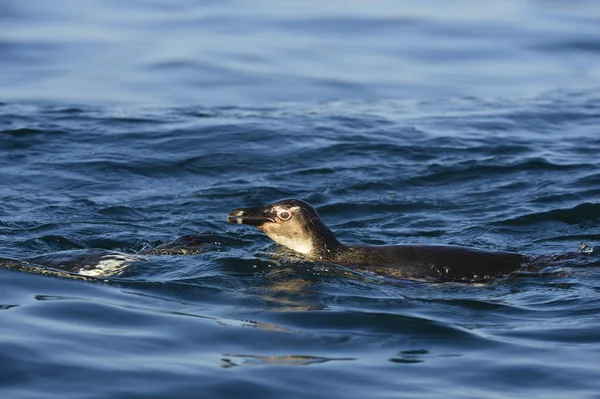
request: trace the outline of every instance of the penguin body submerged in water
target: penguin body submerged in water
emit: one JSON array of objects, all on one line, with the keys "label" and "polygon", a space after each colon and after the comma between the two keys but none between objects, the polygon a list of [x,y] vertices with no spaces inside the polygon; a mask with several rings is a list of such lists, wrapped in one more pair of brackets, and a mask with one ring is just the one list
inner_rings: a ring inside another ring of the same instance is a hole
[{"label": "penguin body submerged in water", "polygon": [[470,282],[487,281],[493,278],[526,269],[534,259],[518,253],[483,250],[465,247],[438,245],[388,245],[384,246],[346,245],[338,241],[333,233],[323,222],[314,208],[303,200],[290,199],[277,202],[261,207],[235,209],[228,214],[227,221],[233,223],[254,225],[264,232],[274,241],[300,254],[311,261],[330,263],[361,270],[366,270],[397,277],[429,281],[450,282]]},{"label": "penguin body submerged in water", "polygon": [[0,268],[41,274],[75,278],[80,277],[107,277],[120,275],[135,263],[149,260],[146,256],[163,255],[193,255],[202,253],[205,246],[211,242],[207,237],[190,235],[185,235],[174,241],[163,244],[153,248],[146,248],[134,254],[95,248],[60,251],[48,253],[37,256],[19,259],[0,258]]}]

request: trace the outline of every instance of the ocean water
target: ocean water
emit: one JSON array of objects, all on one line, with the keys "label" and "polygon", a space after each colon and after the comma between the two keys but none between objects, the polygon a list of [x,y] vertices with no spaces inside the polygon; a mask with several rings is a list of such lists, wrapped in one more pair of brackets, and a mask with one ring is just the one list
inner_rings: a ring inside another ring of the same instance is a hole
[{"label": "ocean water", "polygon": [[[134,253],[192,234],[208,242],[201,254],[148,256],[116,276],[84,279],[0,269],[0,395],[4,398],[363,398],[600,398],[600,6],[596,1],[400,2],[149,1],[24,1],[0,1],[0,258],[22,259],[51,253],[96,248]],[[293,197],[309,201],[342,242],[375,244],[450,244],[542,255],[584,252],[584,257],[552,266],[546,275],[501,278],[489,284],[432,284],[344,270],[340,267],[274,258],[275,245],[256,228],[226,223],[229,210]]]}]

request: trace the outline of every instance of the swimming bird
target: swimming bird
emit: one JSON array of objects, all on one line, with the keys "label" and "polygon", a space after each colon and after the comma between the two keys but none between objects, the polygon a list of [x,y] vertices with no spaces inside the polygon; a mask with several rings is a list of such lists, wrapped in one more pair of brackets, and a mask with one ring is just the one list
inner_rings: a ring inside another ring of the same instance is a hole
[{"label": "swimming bird", "polygon": [[0,268],[41,274],[75,278],[79,276],[86,277],[100,277],[117,276],[124,273],[132,264],[149,260],[145,256],[162,255],[193,255],[202,253],[205,246],[211,242],[206,236],[185,235],[174,241],[163,244],[153,248],[146,248],[134,254],[95,248],[58,251],[21,259],[0,258]]},{"label": "swimming bird", "polygon": [[410,279],[445,282],[471,282],[486,281],[496,277],[525,269],[533,259],[523,254],[446,245],[389,245],[381,246],[359,245],[347,245],[340,242],[320,218],[316,210],[307,202],[297,199],[287,199],[259,207],[234,209],[227,216],[227,222],[257,226],[275,242],[292,250],[310,261],[330,263],[350,268]]}]

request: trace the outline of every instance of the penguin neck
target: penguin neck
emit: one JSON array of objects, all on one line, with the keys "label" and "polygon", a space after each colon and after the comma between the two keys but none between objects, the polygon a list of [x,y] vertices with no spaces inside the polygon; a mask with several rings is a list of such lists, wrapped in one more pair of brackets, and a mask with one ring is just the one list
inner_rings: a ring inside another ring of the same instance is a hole
[{"label": "penguin neck", "polygon": [[311,238],[312,247],[310,252],[303,255],[315,261],[338,264],[347,266],[372,263],[378,256],[373,251],[373,247],[366,245],[348,245],[341,242],[337,239],[332,231],[326,225],[322,224],[316,229],[312,229]]},{"label": "penguin neck", "polygon": [[329,229],[325,226],[326,230],[320,230],[318,234],[316,233],[312,235],[312,250],[308,253],[303,255],[315,261],[338,264],[347,266],[357,264],[369,263],[373,255],[371,247],[363,245],[348,245],[339,241]]},{"label": "penguin neck", "polygon": [[310,253],[306,254],[309,258],[317,261],[330,262],[334,262],[337,258],[339,253],[343,251],[346,246],[334,238],[333,240],[323,241],[319,239],[313,239],[313,247]]},{"label": "penguin neck", "polygon": [[312,245],[311,252],[304,254],[304,255],[316,261],[330,262],[334,262],[338,255],[347,247],[339,241],[338,241],[334,234],[326,225],[320,223],[313,226],[310,230],[310,241]]},{"label": "penguin neck", "polygon": [[319,261],[338,264],[342,265],[359,264],[366,262],[372,254],[370,252],[368,246],[358,245],[347,245],[335,239],[324,242],[318,242],[318,244],[314,245],[313,249],[307,256],[314,260]]}]

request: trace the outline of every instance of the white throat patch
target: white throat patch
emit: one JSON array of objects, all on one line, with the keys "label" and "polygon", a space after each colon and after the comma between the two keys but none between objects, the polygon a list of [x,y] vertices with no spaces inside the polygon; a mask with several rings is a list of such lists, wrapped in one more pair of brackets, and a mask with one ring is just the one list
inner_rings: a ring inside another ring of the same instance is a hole
[{"label": "white throat patch", "polygon": [[309,254],[313,248],[312,241],[309,239],[304,240],[296,238],[292,238],[272,233],[268,234],[271,239],[277,243],[295,251],[304,254]]}]

